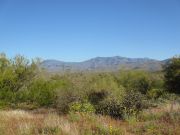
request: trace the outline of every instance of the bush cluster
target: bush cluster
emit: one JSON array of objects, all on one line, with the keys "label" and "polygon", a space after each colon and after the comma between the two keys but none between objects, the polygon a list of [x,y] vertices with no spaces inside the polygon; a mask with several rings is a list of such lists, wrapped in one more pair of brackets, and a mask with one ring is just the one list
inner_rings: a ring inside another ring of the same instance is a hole
[{"label": "bush cluster", "polygon": [[126,115],[130,115],[135,112],[137,113],[143,109],[145,105],[145,101],[147,98],[152,99],[156,99],[160,97],[164,93],[163,86],[163,77],[162,73],[153,73],[142,71],[121,71],[114,73],[86,73],[56,74],[56,75],[47,73],[40,68],[40,62],[38,59],[30,61],[22,56],[19,55],[12,59],[8,59],[5,54],[0,54],[0,105],[6,106],[6,105],[18,107],[26,106],[32,109],[36,107],[52,107],[57,109],[61,113],[65,114],[71,112],[93,112],[98,114],[109,115],[116,118],[122,118]]}]

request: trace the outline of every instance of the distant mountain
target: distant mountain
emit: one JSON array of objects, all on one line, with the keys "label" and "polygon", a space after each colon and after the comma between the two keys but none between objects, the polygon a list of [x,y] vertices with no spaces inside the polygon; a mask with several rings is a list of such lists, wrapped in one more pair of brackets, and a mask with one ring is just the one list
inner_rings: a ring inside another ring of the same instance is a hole
[{"label": "distant mountain", "polygon": [[42,62],[41,66],[45,69],[50,72],[69,71],[75,72],[76,71],[116,71],[120,69],[137,69],[151,71],[158,71],[162,70],[162,65],[163,65],[169,61],[168,59],[163,61],[153,60],[155,59],[143,58],[129,58],[117,56],[113,57],[97,57],[86,61],[80,62],[66,62],[55,60],[46,60]]}]

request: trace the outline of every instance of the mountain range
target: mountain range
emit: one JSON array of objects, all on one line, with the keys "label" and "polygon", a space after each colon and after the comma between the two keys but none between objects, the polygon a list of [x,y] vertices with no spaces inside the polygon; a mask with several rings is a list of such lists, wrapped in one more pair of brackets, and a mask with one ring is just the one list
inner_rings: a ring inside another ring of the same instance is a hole
[{"label": "mountain range", "polygon": [[61,72],[70,71],[74,72],[83,71],[116,71],[120,69],[125,69],[132,70],[130,69],[153,71],[158,71],[162,70],[162,66],[170,60],[168,59],[161,61],[153,59],[145,58],[129,58],[117,56],[113,57],[98,57],[94,58],[81,62],[66,62],[55,60],[46,60],[41,63],[41,66],[46,70],[50,72]]}]

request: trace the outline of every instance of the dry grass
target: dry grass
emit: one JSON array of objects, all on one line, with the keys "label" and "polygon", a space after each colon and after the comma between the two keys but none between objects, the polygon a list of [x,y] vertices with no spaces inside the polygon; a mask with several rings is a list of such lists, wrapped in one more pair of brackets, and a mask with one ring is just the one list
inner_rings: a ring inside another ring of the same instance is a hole
[{"label": "dry grass", "polygon": [[132,126],[129,127],[129,131],[132,133],[140,135],[180,135],[180,104],[178,103],[169,103],[165,105],[157,107],[158,108],[149,109],[143,112],[138,119],[138,122]]},{"label": "dry grass", "polygon": [[66,135],[66,134],[70,135],[74,135],[78,134],[76,130],[76,127],[69,123],[69,121],[63,117],[58,116],[56,113],[40,114],[36,114],[20,110],[17,110],[13,111],[1,111],[0,114],[0,133],[6,135],[22,135],[27,134],[38,135],[43,134],[41,135],[48,134],[48,135],[55,134]]},{"label": "dry grass", "polygon": [[99,116],[92,114],[75,113],[71,113],[65,116],[59,116],[55,111],[41,110],[30,112],[25,111],[21,110],[14,110],[0,111],[0,135],[131,135],[135,134],[140,135],[157,135],[155,134],[162,135],[180,135],[180,105],[178,104],[170,105],[172,104],[166,104],[168,105],[158,108],[144,111],[137,119],[133,117],[128,120],[124,121],[116,120],[111,118],[107,116]]},{"label": "dry grass", "polygon": [[[117,121],[110,119],[112,118],[93,115],[85,114],[71,114],[67,116],[59,116],[58,114],[54,113],[36,113],[28,112],[21,110],[11,110],[9,111],[0,111],[0,135],[53,135],[86,135],[101,134],[106,135],[110,134],[110,130],[109,127],[111,122],[112,124],[113,125],[117,125]],[[118,130],[113,126],[112,129],[114,133],[118,135],[121,131]]]}]

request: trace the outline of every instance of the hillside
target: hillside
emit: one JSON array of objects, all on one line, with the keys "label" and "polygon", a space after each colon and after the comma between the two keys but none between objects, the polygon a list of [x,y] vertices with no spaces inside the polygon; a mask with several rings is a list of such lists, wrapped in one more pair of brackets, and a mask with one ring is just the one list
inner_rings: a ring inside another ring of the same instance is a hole
[{"label": "hillside", "polygon": [[55,60],[46,60],[42,62],[41,66],[48,71],[52,72],[65,71],[115,71],[119,69],[138,69],[150,71],[157,71],[162,70],[162,65],[166,63],[169,60],[160,61],[152,59],[146,58],[129,58],[117,56],[113,57],[99,57],[93,58],[89,60],[81,62],[66,62]]}]

